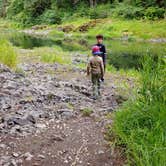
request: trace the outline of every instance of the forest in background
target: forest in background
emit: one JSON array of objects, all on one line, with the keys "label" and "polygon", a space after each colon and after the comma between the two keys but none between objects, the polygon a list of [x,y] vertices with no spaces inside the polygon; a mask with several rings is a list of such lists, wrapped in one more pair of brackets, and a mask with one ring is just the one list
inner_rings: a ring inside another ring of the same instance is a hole
[{"label": "forest in background", "polygon": [[37,24],[61,24],[63,21],[71,19],[80,17],[84,17],[94,19],[112,17],[116,18],[118,17],[128,19],[146,19],[151,20],[162,19],[165,17],[165,13],[166,1],[164,0],[118,0],[78,0],[32,0],[0,0],[0,17],[11,19],[18,22],[23,26],[31,26]]}]

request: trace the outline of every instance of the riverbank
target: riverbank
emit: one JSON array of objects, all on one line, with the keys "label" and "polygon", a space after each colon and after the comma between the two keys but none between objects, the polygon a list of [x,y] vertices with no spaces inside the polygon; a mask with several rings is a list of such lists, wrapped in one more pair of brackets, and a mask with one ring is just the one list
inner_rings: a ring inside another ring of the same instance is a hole
[{"label": "riverbank", "polygon": [[0,20],[0,29],[9,28],[16,29],[16,30],[20,29],[24,32],[31,35],[47,36],[47,35],[51,36],[53,35],[56,37],[61,37],[65,36],[78,38],[76,37],[80,36],[89,38],[93,38],[96,34],[96,33],[100,34],[104,34],[104,36],[108,39],[113,39],[132,40],[136,40],[140,41],[145,40],[155,42],[166,42],[166,33],[165,29],[166,25],[166,21],[164,19],[162,20],[153,21],[147,20],[126,20],[110,18],[100,19],[92,20],[94,19],[80,18],[76,18],[76,19],[65,22],[60,25],[37,25],[27,29],[28,28],[21,28],[21,26],[16,22],[10,22],[10,20]]}]

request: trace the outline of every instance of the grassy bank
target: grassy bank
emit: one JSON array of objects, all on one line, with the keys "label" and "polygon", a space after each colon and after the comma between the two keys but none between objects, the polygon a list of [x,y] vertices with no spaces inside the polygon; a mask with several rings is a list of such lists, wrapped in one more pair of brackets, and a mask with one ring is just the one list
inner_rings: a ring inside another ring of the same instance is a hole
[{"label": "grassy bank", "polygon": [[90,30],[88,34],[93,37],[96,33],[97,32],[100,34],[105,34],[106,37],[111,38],[118,38],[123,37],[126,35],[130,38],[141,39],[160,38],[165,38],[166,36],[165,28],[163,27],[166,27],[166,23],[165,20],[158,21],[138,20],[129,20],[112,19],[105,21],[105,24],[103,24],[100,26],[93,28],[95,29]]},{"label": "grassy bank", "polygon": [[[79,32],[79,28],[82,26],[85,26],[89,24],[93,21],[95,22],[95,20],[91,20],[86,18],[76,18],[76,19],[65,22],[58,26],[59,27],[70,27],[71,29],[68,33],[72,34],[73,38],[81,35],[82,37],[95,38],[93,37],[97,35],[95,34],[104,34],[104,35],[107,39],[110,38],[121,38],[126,37],[130,40],[139,39],[145,39],[143,40],[154,38],[166,38],[166,32],[165,30],[166,24],[165,20],[152,21],[148,20],[129,20],[110,18],[100,19],[96,21],[98,23],[94,23],[93,27],[89,26],[85,32]],[[50,33],[55,35],[60,33],[55,29],[51,31],[52,32]],[[62,32],[60,36],[63,36]]]},{"label": "grassy bank", "polygon": [[124,149],[127,158],[130,165],[147,166],[164,166],[166,162],[165,155],[166,157],[166,118],[165,120],[166,114],[165,106],[166,102],[166,98],[165,69],[166,65],[165,60],[162,56],[156,59],[149,55],[144,58],[142,74],[141,81],[141,86],[139,90],[139,94],[137,95],[135,99],[132,99],[126,103],[125,103],[123,107],[115,113],[114,125],[109,132],[114,134],[116,145]]},{"label": "grassy bank", "polygon": [[[73,39],[74,38],[86,38],[93,38],[98,34],[104,34],[104,36],[108,39],[113,38],[121,38],[126,37],[130,40],[141,39],[148,40],[146,39],[159,38],[166,38],[166,33],[165,29],[166,25],[166,21],[164,19],[160,20],[153,21],[151,20],[127,20],[119,18],[114,19],[116,18],[111,17],[102,19],[97,19],[96,24],[90,25],[84,32],[80,32],[79,29],[81,27],[86,26],[92,22],[95,22],[95,19],[91,19],[83,17],[79,17],[75,18],[71,18],[67,21],[64,21],[62,24],[58,25],[57,24],[44,26],[36,30],[37,31],[46,31],[48,28],[50,31],[49,37],[55,36],[60,38],[65,37],[66,34],[72,34]],[[21,25],[17,22],[12,21],[8,20],[2,20],[1,18],[0,23],[0,29],[7,29],[5,28],[12,29],[22,29]],[[65,27],[69,28],[66,33],[61,30],[64,26]]]}]

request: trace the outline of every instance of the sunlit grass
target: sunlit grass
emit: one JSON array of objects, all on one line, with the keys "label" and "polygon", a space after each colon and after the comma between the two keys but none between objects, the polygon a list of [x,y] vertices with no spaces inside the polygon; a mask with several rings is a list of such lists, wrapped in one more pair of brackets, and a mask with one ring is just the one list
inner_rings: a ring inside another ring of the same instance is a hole
[{"label": "sunlit grass", "polygon": [[17,55],[14,49],[11,44],[7,41],[5,40],[0,40],[0,62],[12,68],[15,68],[17,63]]},{"label": "sunlit grass", "polygon": [[0,19],[0,29],[9,28],[16,29],[20,29],[21,28],[21,24],[17,22],[15,22],[11,20],[4,19]]},{"label": "sunlit grass", "polygon": [[69,64],[70,66],[71,62],[71,57],[70,57],[68,52],[64,52],[61,48],[56,46],[57,47],[47,48],[47,47],[40,49],[36,49],[35,51],[36,53],[34,54],[38,54],[40,56],[40,60],[44,62],[51,63],[67,64]]},{"label": "sunlit grass", "polygon": [[162,38],[166,37],[166,32],[165,30],[166,24],[165,20],[156,21],[140,20],[130,20],[112,19],[110,18],[107,22],[99,27],[96,27],[90,30],[89,29],[88,35],[91,36],[95,35],[97,31],[100,34],[105,34],[105,36],[110,38],[123,37],[125,31],[129,36],[129,37],[146,39],[155,38]]},{"label": "sunlit grass", "polygon": [[166,115],[165,106],[165,95],[166,91],[165,76],[164,72],[166,64],[161,56],[156,59],[150,55],[146,55],[143,60],[143,69],[141,72],[141,76],[140,80],[141,84],[139,86],[139,94],[135,94],[134,99],[133,97],[121,108],[115,113],[114,122],[114,127],[108,132],[112,133],[112,130],[116,134],[115,139],[116,145],[121,147],[125,149],[125,153],[128,159],[128,164],[133,165],[141,166],[164,165],[166,162],[166,142],[165,137],[166,123],[165,119]]}]

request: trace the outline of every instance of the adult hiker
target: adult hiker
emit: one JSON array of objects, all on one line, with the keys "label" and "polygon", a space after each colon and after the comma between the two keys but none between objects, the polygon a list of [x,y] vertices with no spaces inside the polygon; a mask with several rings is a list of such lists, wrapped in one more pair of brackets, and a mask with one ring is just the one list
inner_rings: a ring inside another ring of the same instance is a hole
[{"label": "adult hiker", "polygon": [[91,73],[91,78],[93,90],[93,99],[95,100],[101,95],[100,90],[100,79],[104,77],[104,66],[102,58],[99,56],[103,53],[101,51],[100,53],[100,48],[97,46],[93,46],[92,48],[92,52],[93,56],[91,57],[90,57],[87,67],[87,75],[90,75]]},{"label": "adult hiker", "polygon": [[[106,69],[106,57],[107,53],[106,52],[106,48],[104,44],[103,43],[104,38],[103,35],[98,35],[96,36],[97,42],[96,47],[97,45],[100,49],[100,53],[101,52],[103,53],[99,55],[102,57],[102,58],[104,66],[104,73]],[[102,80],[100,81],[104,81],[104,77],[100,79]]]}]

